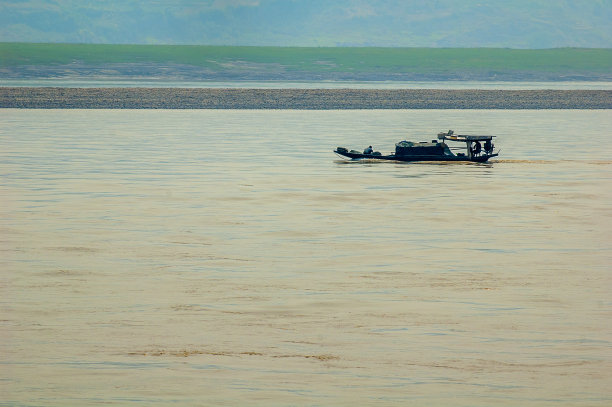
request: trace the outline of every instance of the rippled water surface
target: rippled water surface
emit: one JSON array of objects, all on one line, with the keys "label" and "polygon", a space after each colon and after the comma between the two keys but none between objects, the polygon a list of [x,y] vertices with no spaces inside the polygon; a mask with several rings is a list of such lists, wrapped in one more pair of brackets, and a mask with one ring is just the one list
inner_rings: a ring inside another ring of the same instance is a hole
[{"label": "rippled water surface", "polygon": [[[423,405],[466,406],[606,406],[612,404],[611,376],[612,152],[610,111],[431,111],[262,111],[0,110],[1,262],[0,404],[23,406],[154,405],[276,406]],[[331,153],[335,146],[361,149],[369,144],[386,153],[400,140],[424,141],[449,128],[463,133],[494,134],[502,155],[488,164],[361,162],[345,162]]]}]

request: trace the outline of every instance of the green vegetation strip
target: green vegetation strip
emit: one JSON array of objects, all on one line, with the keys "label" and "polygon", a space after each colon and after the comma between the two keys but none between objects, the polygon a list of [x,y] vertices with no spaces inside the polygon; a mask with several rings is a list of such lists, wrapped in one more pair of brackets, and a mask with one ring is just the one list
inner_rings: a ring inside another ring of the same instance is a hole
[{"label": "green vegetation strip", "polygon": [[65,65],[79,63],[88,65],[141,63],[190,65],[220,71],[242,64],[248,65],[259,64],[263,67],[281,67],[288,71],[325,72],[441,72],[469,70],[504,71],[591,72],[612,73],[612,49],[561,48],[557,49],[532,50],[479,48],[352,48],[246,47],[213,46],[149,45],[57,44],[13,43],[0,43],[0,67]]}]

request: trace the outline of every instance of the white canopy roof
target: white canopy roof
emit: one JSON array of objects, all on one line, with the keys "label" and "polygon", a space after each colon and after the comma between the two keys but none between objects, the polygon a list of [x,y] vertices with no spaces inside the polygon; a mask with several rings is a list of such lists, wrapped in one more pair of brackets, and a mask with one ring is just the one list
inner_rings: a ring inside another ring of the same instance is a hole
[{"label": "white canopy roof", "polygon": [[490,140],[496,136],[486,135],[455,135],[451,130],[447,133],[438,133],[438,139],[443,140],[459,141],[463,142],[474,141],[483,141]]}]

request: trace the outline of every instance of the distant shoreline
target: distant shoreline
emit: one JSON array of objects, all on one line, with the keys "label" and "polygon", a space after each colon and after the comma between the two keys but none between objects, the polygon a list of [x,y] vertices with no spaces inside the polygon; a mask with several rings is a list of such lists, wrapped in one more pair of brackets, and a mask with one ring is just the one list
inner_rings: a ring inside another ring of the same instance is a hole
[{"label": "distant shoreline", "polygon": [[280,109],[325,110],[348,109],[612,109],[612,90],[497,90],[455,89],[451,90],[429,89],[266,89],[232,88],[81,88],[47,87],[0,87],[0,108],[59,109]]}]

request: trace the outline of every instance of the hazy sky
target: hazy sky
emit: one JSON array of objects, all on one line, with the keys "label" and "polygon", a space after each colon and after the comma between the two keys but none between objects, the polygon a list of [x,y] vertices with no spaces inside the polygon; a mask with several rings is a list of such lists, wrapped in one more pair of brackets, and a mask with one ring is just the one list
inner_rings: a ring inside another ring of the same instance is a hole
[{"label": "hazy sky", "polygon": [[348,45],[353,46],[495,47],[529,48],[574,47],[612,47],[612,0],[231,0],[0,0],[0,41],[114,43],[322,46]]}]

